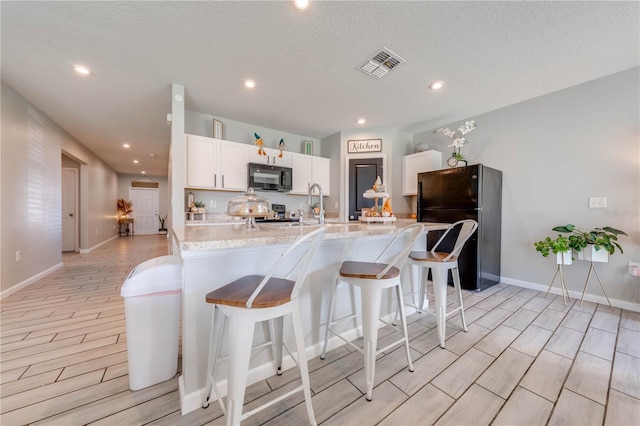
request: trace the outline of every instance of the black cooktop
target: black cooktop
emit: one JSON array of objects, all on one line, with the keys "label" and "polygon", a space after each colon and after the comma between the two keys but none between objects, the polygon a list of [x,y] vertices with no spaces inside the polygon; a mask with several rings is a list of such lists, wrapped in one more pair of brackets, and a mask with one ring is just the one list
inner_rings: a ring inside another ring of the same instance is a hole
[{"label": "black cooktop", "polygon": [[277,204],[272,204],[271,208],[276,215],[276,217],[260,218],[256,218],[256,222],[294,222],[298,222],[298,218],[285,218],[286,209],[285,205]]},{"label": "black cooktop", "polygon": [[300,220],[296,218],[256,218],[256,222],[283,222],[281,223],[288,222],[297,222]]}]

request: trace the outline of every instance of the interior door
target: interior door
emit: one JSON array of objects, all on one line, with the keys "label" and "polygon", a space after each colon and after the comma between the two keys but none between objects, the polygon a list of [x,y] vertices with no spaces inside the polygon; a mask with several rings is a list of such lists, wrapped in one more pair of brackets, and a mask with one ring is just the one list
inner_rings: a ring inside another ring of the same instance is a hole
[{"label": "interior door", "polygon": [[133,230],[135,235],[142,235],[157,234],[160,224],[158,219],[159,197],[158,189],[152,188],[129,188],[129,194],[132,205],[133,212],[130,216],[134,219]]},{"label": "interior door", "polygon": [[61,192],[62,200],[62,251],[76,251],[76,245],[77,213],[76,211],[77,197],[77,170],[70,168],[62,168],[62,188]]},{"label": "interior door", "polygon": [[382,158],[359,159],[349,159],[349,220],[357,220],[361,213],[363,207],[373,207],[374,200],[364,198],[363,194],[367,189],[371,189],[378,176],[384,181],[382,162]]}]

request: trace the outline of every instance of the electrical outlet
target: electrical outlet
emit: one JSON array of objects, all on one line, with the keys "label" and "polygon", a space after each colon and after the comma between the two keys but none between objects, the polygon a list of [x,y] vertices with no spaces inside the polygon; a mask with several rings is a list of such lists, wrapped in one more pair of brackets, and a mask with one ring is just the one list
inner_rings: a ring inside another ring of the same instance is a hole
[{"label": "electrical outlet", "polygon": [[337,209],[339,208],[339,203],[337,200],[334,204],[334,208]]},{"label": "electrical outlet", "polygon": [[210,207],[215,208],[217,204],[216,201],[217,200],[210,200]]},{"label": "electrical outlet", "polygon": [[628,262],[628,274],[630,274],[636,276],[640,276],[640,262]]},{"label": "electrical outlet", "polygon": [[590,197],[589,200],[589,208],[606,208],[607,202],[607,198],[605,197]]},{"label": "electrical outlet", "polygon": [[20,252],[19,250],[15,252],[15,254],[16,262],[20,262],[21,260],[21,250]]}]

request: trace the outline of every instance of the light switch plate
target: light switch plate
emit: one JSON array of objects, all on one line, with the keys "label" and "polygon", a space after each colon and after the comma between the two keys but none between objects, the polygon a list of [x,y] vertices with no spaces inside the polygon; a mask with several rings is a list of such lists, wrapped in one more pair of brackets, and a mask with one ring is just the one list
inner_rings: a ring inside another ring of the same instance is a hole
[{"label": "light switch plate", "polygon": [[589,208],[606,208],[607,201],[607,197],[590,197],[589,200]]}]

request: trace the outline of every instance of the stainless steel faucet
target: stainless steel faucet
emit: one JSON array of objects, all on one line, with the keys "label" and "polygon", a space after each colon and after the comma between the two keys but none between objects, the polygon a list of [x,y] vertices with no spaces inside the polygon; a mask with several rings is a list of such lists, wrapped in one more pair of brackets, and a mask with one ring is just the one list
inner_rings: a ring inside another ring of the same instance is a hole
[{"label": "stainless steel faucet", "polygon": [[323,191],[320,185],[315,183],[309,185],[307,203],[311,204],[313,192],[314,188],[318,190],[319,200],[319,213],[317,214],[315,213],[315,209],[313,209],[314,218],[318,219],[318,224],[324,224],[325,220],[324,216],[325,212],[323,206]]}]

